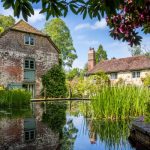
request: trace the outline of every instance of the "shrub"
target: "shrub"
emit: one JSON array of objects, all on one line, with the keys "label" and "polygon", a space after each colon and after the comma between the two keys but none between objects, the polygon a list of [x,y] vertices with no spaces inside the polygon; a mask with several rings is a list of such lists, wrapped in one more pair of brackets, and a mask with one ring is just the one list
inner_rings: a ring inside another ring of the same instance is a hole
[{"label": "shrub", "polygon": [[1,90],[0,93],[0,106],[5,107],[5,106],[8,107],[6,106],[13,107],[20,107],[29,106],[30,102],[31,94],[29,92],[22,89],[14,89],[12,90]]},{"label": "shrub", "polygon": [[148,75],[142,80],[145,86],[150,86],[150,74],[146,74]]},{"label": "shrub", "polygon": [[71,88],[73,98],[74,97],[86,97],[84,96],[88,97],[94,93],[95,92],[99,90],[102,86],[109,85],[110,83],[109,78],[106,74],[102,72],[98,72],[97,74],[93,75],[90,76],[85,78],[86,79],[80,78],[74,78],[72,81],[68,82],[68,87]]},{"label": "shrub", "polygon": [[43,96],[45,91],[46,93],[46,97],[65,97],[66,95],[67,89],[65,81],[65,75],[64,71],[61,66],[57,65],[54,65],[46,74],[42,76],[43,92],[42,90]]}]

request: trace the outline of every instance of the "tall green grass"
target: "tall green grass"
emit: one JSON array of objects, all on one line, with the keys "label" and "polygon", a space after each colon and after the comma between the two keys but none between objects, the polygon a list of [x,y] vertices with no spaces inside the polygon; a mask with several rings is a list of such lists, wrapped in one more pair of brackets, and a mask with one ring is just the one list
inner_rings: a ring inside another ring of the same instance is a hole
[{"label": "tall green grass", "polygon": [[11,90],[0,90],[0,107],[24,107],[29,106],[30,102],[31,94],[28,92],[24,90],[20,89],[15,89]]},{"label": "tall green grass", "polygon": [[91,103],[94,111],[94,116],[97,118],[117,119],[123,119],[135,116],[144,115],[146,111],[146,103],[149,101],[150,97],[150,91],[148,88],[132,86],[114,86],[116,87],[104,86],[106,87],[102,87],[97,93],[93,94],[92,99],[93,99]]}]

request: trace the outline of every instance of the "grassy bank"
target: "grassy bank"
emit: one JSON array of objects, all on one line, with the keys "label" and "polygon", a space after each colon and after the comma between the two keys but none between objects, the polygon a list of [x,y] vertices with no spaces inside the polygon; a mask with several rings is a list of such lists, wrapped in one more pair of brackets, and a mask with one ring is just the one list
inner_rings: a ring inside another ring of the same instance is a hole
[{"label": "grassy bank", "polygon": [[30,102],[31,94],[28,92],[24,90],[20,89],[16,89],[12,90],[0,90],[0,107],[25,107],[29,106]]},{"label": "grassy bank", "polygon": [[94,112],[94,116],[97,118],[117,119],[123,119],[127,118],[131,116],[137,116],[144,115],[146,111],[146,104],[149,100],[150,96],[150,91],[148,88],[144,88],[132,86],[114,86],[116,87],[105,86],[100,89],[99,92],[98,92],[92,96],[93,99],[92,102],[91,101]]}]

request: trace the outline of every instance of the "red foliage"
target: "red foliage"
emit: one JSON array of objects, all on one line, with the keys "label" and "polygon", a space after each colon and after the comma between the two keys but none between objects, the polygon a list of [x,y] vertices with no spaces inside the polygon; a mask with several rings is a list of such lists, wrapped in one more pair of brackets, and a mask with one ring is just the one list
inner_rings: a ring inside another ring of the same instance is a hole
[{"label": "red foliage", "polygon": [[[138,36],[138,32],[136,32],[136,28],[142,27],[143,29],[141,30],[145,30],[144,27],[146,24],[150,29],[150,2],[149,0],[145,0],[145,3],[142,5],[141,6],[137,5],[136,4],[135,0],[124,0],[124,2],[122,6],[120,6],[120,10],[121,9],[117,14],[107,18],[107,23],[110,28],[111,28],[110,35],[115,39],[122,40],[128,42],[130,46],[135,45],[139,45],[142,38],[143,37]],[[150,31],[147,31],[147,33],[150,32]]]}]

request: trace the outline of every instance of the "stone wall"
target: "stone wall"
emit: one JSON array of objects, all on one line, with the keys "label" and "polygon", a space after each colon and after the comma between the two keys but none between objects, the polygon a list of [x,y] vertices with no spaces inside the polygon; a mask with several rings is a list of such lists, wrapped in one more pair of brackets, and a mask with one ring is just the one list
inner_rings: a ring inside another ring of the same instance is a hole
[{"label": "stone wall", "polygon": [[23,32],[10,30],[4,35],[0,37],[0,85],[4,85],[6,87],[8,83],[13,83],[11,82],[18,83],[22,83],[24,80],[24,59],[27,58],[33,58],[35,59],[36,67],[36,95],[39,95],[41,88],[41,76],[49,69],[55,64],[58,64],[58,56],[59,56],[58,52],[50,42],[47,37],[42,36],[38,35],[32,35],[35,39],[35,44],[34,46],[28,45],[24,45],[24,35],[27,34]]}]

